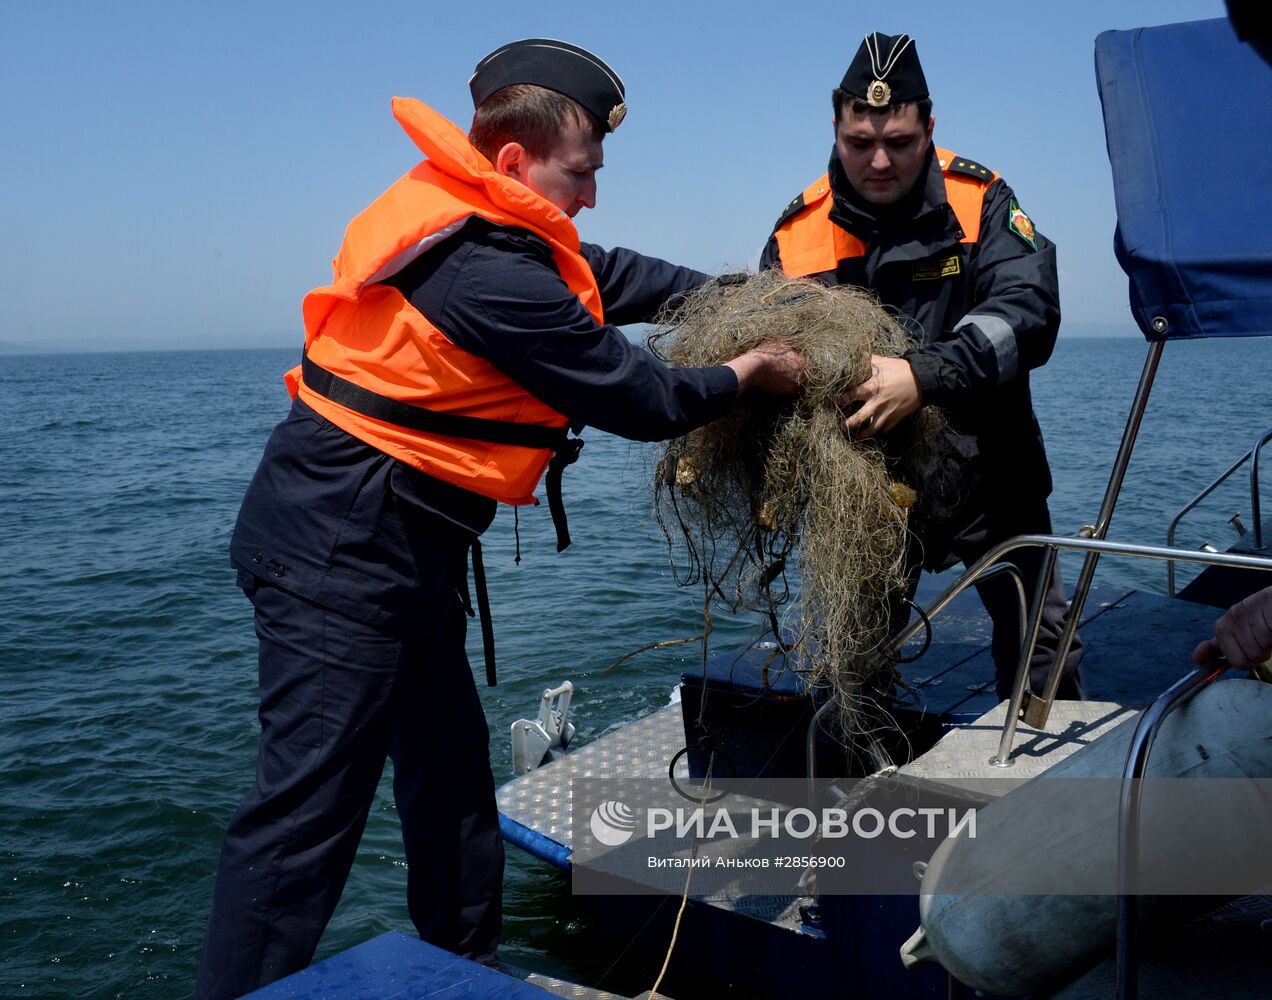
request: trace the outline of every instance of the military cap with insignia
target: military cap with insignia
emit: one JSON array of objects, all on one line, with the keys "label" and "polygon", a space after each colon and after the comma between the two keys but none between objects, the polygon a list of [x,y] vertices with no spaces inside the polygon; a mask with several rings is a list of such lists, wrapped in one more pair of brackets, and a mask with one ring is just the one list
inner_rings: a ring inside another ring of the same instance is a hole
[{"label": "military cap with insignia", "polygon": [[536,85],[560,93],[573,100],[596,118],[608,131],[613,132],[625,117],[627,109],[623,81],[611,68],[595,55],[579,47],[557,40],[535,38],[511,42],[495,50],[480,60],[469,82],[474,107],[478,107],[495,92],[509,86],[520,84]]},{"label": "military cap with insignia", "polygon": [[913,39],[907,34],[893,36],[875,32],[866,36],[844,75],[840,88],[848,94],[866,101],[870,106],[882,108],[890,105],[926,100],[929,96],[926,81]]}]

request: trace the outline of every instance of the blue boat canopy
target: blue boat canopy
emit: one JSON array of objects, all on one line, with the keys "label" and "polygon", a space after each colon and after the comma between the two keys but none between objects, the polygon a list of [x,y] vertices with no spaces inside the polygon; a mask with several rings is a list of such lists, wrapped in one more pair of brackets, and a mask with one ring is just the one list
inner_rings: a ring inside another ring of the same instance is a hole
[{"label": "blue boat canopy", "polygon": [[1147,340],[1272,335],[1272,124],[1272,71],[1250,47],[1240,42],[1227,19],[1101,33],[1096,41],[1095,61],[1116,201],[1115,253],[1130,279],[1130,305]]}]

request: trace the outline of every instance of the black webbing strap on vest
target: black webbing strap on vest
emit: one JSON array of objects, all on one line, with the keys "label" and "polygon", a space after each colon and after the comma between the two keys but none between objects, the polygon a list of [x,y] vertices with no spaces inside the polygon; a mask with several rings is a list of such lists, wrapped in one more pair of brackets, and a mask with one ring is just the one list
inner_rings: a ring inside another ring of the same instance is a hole
[{"label": "black webbing strap on vest", "polygon": [[565,439],[554,452],[548,466],[545,482],[550,514],[557,534],[557,552],[563,551],[571,542],[561,491],[563,473],[565,468],[577,460],[584,444],[582,438]]},{"label": "black webbing strap on vest", "polygon": [[[312,361],[306,353],[302,361],[302,377],[306,387],[329,400],[365,416],[426,433],[552,451],[545,482],[550,512],[557,537],[557,552],[563,551],[571,542],[561,491],[563,470],[578,458],[584,442],[577,438],[569,439],[567,429],[474,417],[432,410],[381,395],[340,377]],[[479,541],[474,540],[472,548],[474,581],[482,630],[488,686],[496,685],[493,632]]]},{"label": "black webbing strap on vest", "polygon": [[471,544],[471,557],[474,583],[477,593],[477,600],[486,672],[487,686],[496,686],[496,668],[493,625],[489,604],[481,543],[476,537]]},{"label": "black webbing strap on vest", "polygon": [[307,387],[334,402],[369,417],[427,433],[537,449],[556,450],[567,441],[567,429],[474,417],[432,410],[388,397],[367,389],[324,369],[305,355],[302,362],[303,381]]},{"label": "black webbing strap on vest", "polygon": [[368,417],[426,433],[552,451],[545,482],[550,511],[557,537],[557,550],[561,551],[571,543],[561,494],[562,476],[565,467],[576,461],[583,444],[582,440],[568,438],[568,429],[474,417],[432,410],[388,397],[367,389],[324,369],[305,355],[302,362],[303,381],[308,388],[334,402]]}]

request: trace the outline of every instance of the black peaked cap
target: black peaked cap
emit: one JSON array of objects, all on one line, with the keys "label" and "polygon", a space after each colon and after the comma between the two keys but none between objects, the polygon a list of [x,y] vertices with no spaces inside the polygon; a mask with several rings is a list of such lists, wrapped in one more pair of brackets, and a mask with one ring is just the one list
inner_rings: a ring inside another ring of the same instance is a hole
[{"label": "black peaked cap", "polygon": [[865,100],[874,107],[886,107],[892,104],[912,102],[929,98],[928,88],[913,39],[907,34],[893,36],[875,32],[866,36],[849,66],[839,87],[849,94]]},{"label": "black peaked cap", "polygon": [[565,42],[549,39],[524,39],[503,45],[480,60],[469,82],[475,108],[497,91],[516,84],[532,84],[558,92],[573,100],[595,117],[609,131],[614,131],[627,113],[623,81],[605,62],[586,50]]}]

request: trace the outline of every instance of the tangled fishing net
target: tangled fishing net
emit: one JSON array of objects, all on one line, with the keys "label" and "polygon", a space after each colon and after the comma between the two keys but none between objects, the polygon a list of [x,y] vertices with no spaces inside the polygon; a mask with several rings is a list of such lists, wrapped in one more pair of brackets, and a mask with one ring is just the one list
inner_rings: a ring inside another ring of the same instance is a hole
[{"label": "tangled fishing net", "polygon": [[720,364],[772,338],[784,341],[806,358],[804,393],[790,400],[749,392],[727,416],[669,443],[656,475],[656,509],[682,584],[703,583],[708,633],[712,601],[734,611],[749,609],[767,616],[790,665],[807,672],[808,684],[836,700],[847,739],[864,743],[881,719],[876,696],[892,680],[893,662],[886,654],[891,604],[904,592],[907,521],[914,500],[915,470],[936,447],[941,417],[927,406],[888,437],[887,452],[876,439],[853,440],[843,433],[839,397],[872,376],[871,354],[897,356],[914,343],[901,325],[866,292],[791,279],[769,270],[739,285],[708,284],[690,296],[651,333],[650,349],[665,361],[689,367]]}]

